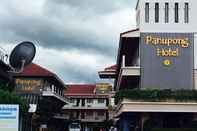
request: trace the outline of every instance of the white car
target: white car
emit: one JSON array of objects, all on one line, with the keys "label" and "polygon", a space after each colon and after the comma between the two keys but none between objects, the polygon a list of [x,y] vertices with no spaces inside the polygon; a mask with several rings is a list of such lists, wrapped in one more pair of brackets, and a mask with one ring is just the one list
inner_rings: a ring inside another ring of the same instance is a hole
[{"label": "white car", "polygon": [[81,131],[81,127],[80,123],[71,123],[68,128],[69,130],[70,131]]}]

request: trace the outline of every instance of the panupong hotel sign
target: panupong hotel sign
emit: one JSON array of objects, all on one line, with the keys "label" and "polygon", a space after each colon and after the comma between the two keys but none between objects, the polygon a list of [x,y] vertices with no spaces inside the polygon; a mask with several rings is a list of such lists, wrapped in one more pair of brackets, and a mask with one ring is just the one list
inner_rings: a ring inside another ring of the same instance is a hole
[{"label": "panupong hotel sign", "polygon": [[[184,49],[189,47],[190,46],[189,39],[187,38],[163,38],[150,35],[149,35],[145,37],[145,42],[147,45],[151,45],[156,47],[156,56],[161,57],[176,57],[180,56],[181,52],[181,49]],[[165,60],[163,61],[165,65],[170,65],[171,63],[171,61],[167,60]]]}]

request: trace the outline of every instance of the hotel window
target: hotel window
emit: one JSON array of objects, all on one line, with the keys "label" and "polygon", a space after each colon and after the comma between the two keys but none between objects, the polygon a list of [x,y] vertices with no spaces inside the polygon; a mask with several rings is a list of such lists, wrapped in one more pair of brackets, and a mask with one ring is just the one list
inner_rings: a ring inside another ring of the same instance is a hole
[{"label": "hotel window", "polygon": [[70,99],[70,103],[75,103],[75,99]]},{"label": "hotel window", "polygon": [[86,116],[93,116],[93,112],[92,111],[88,111],[87,113],[86,111]]},{"label": "hotel window", "polygon": [[145,22],[148,23],[149,21],[149,3],[145,3]]},{"label": "hotel window", "polygon": [[98,103],[104,103],[105,102],[104,99],[98,99]]},{"label": "hotel window", "polygon": [[165,23],[168,23],[169,21],[169,3],[165,3]]},{"label": "hotel window", "polygon": [[87,103],[93,103],[93,99],[87,99]]},{"label": "hotel window", "polygon": [[175,23],[178,23],[179,21],[179,7],[178,3],[175,3]]},{"label": "hotel window", "polygon": [[184,14],[185,23],[189,23],[189,3],[185,3]]},{"label": "hotel window", "polygon": [[158,23],[159,21],[159,3],[155,3],[155,22]]},{"label": "hotel window", "polygon": [[101,117],[105,115],[105,112],[97,112],[97,115]]}]

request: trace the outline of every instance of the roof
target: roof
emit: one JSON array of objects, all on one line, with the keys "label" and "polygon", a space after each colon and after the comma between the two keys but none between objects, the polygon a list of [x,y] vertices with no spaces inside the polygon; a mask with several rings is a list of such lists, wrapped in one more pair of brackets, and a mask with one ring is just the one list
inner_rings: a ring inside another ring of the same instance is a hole
[{"label": "roof", "polygon": [[95,97],[105,97],[108,95],[104,94],[97,94],[95,93],[96,85],[97,84],[75,84],[71,85],[67,85],[67,89],[65,90],[64,95],[67,97],[74,97],[78,98],[85,97],[89,98],[90,96],[90,98]]},{"label": "roof", "polygon": [[117,64],[113,65],[104,69],[103,71],[99,71],[98,73],[100,78],[108,78],[106,79],[110,78],[114,78],[116,74],[117,65],[115,65]]},{"label": "roof", "polygon": [[94,93],[96,86],[95,84],[76,84],[74,85],[68,85],[68,87],[66,91],[65,90],[65,95],[68,94],[94,94]]},{"label": "roof", "polygon": [[105,71],[112,70],[116,70],[117,66],[116,64],[114,65],[113,65],[104,69]]},{"label": "roof", "polygon": [[130,30],[120,33],[120,37],[121,36],[128,33],[139,31],[139,28],[134,29]]},{"label": "roof", "polygon": [[51,78],[54,83],[58,84],[62,87],[65,88],[64,82],[54,73],[53,73],[45,68],[44,68],[37,64],[33,63],[29,64],[31,65],[26,66],[22,72],[17,74],[14,74],[14,77],[40,77],[38,78],[43,77]]},{"label": "roof", "polygon": [[24,68],[25,69],[21,72],[23,73],[18,74],[17,77],[18,75],[23,76],[47,76],[45,77],[51,76],[55,76],[55,74],[44,68],[36,64],[33,63],[31,64]]}]

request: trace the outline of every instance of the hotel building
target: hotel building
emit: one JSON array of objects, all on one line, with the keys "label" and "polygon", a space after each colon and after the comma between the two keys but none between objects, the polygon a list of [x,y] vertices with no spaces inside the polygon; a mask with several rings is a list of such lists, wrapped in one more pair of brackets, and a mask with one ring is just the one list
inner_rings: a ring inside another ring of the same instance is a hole
[{"label": "hotel building", "polygon": [[110,100],[111,96],[111,92],[112,86],[109,84],[100,83],[98,84],[89,84],[67,85],[68,87],[64,94],[68,99],[69,97],[69,104],[65,105],[62,110],[64,110],[62,112],[70,121],[70,123],[74,122],[78,122],[82,125],[82,130],[90,131],[103,129],[106,128],[110,115],[108,110],[111,104]]},{"label": "hotel building", "polygon": [[112,67],[116,67],[116,69],[112,71],[106,70],[99,72],[101,78],[115,78],[114,88],[117,92],[116,98],[118,98],[117,103],[118,101],[116,116],[114,119],[118,120],[117,124],[120,130],[126,131],[145,130],[151,131],[152,130],[158,130],[162,128],[168,130],[171,128],[180,128],[196,128],[197,120],[197,101],[196,97],[197,81],[195,66],[195,59],[194,54],[195,44],[197,41],[197,18],[195,14],[196,12],[197,0],[138,0],[136,8],[136,18],[137,28],[120,34],[119,48],[117,56],[117,63]]},{"label": "hotel building", "polygon": [[[66,88],[63,82],[57,75],[50,71],[36,64],[33,63],[29,65],[19,74],[14,74],[13,78],[15,82],[15,90],[16,94],[22,97],[29,105],[29,109],[28,113],[27,118],[23,118],[23,125],[21,131],[25,131],[29,130],[34,131],[40,131],[57,130],[63,128],[64,128],[64,120],[58,117],[58,115],[64,105],[68,103],[68,101],[64,95],[64,91]],[[54,123],[59,123],[58,125]]]}]

